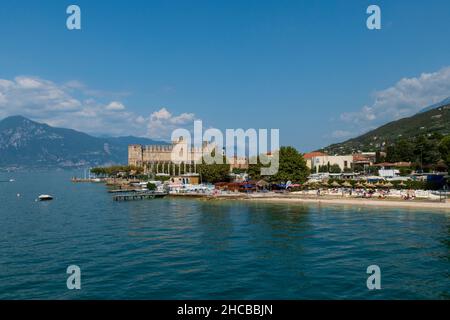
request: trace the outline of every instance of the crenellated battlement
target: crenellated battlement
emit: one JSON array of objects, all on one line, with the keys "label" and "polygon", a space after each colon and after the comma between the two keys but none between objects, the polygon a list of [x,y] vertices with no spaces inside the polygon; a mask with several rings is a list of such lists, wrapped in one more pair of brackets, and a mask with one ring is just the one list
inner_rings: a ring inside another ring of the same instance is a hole
[{"label": "crenellated battlement", "polygon": [[171,145],[148,145],[146,146],[142,146],[144,152],[170,152],[173,150],[173,146]]},{"label": "crenellated battlement", "polygon": [[[162,162],[167,163],[198,162],[202,159],[203,153],[208,150],[212,150],[214,148],[212,144],[205,142],[200,146],[191,146],[181,138],[177,141],[173,141],[171,145],[129,145],[128,150],[128,165],[142,166],[146,164]],[[188,154],[185,154],[187,149]]]}]

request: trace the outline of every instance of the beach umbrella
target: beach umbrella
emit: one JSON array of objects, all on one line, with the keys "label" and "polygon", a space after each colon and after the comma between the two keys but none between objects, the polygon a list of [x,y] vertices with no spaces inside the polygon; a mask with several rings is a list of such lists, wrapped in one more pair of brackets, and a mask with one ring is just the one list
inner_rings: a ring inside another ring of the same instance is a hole
[{"label": "beach umbrella", "polygon": [[269,185],[269,183],[264,180],[261,180],[257,182],[257,184],[256,182],[257,186],[261,187],[265,187]]},{"label": "beach umbrella", "polygon": [[352,187],[351,183],[350,183],[347,181],[343,183],[342,186],[345,187],[350,187],[348,188]]},{"label": "beach umbrella", "polygon": [[311,180],[306,181],[303,185],[304,187],[309,188],[312,184]]},{"label": "beach umbrella", "polygon": [[358,182],[358,184],[357,182],[355,186],[358,188],[363,188],[364,186],[362,183]]},{"label": "beach umbrella", "polygon": [[365,186],[368,188],[374,188],[375,186],[374,185],[370,183],[366,183]]},{"label": "beach umbrella", "polygon": [[340,185],[337,181],[333,181],[333,184],[332,182],[331,186],[336,187],[340,187]]},{"label": "beach umbrella", "polygon": [[387,187],[385,188],[392,188],[394,185],[391,183],[389,182],[383,186]]}]

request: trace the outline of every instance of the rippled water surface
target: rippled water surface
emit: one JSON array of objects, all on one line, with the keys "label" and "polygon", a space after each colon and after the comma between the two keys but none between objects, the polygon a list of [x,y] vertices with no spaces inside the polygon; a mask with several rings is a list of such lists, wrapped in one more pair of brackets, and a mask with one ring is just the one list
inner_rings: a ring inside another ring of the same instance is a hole
[{"label": "rippled water surface", "polygon": [[[0,182],[0,299],[295,299],[450,299],[450,212],[440,211],[360,208],[356,207],[249,203],[237,201],[206,201],[174,198],[114,203],[102,184],[72,184],[69,180],[73,172],[0,173],[0,181],[15,178],[16,182]],[[66,267],[73,264],[79,265],[82,273],[82,290],[70,292],[66,286]],[[374,264],[380,266],[382,274],[382,291],[368,291],[366,268]],[[36,202],[34,198],[43,193],[53,194],[57,199],[50,202]]]}]

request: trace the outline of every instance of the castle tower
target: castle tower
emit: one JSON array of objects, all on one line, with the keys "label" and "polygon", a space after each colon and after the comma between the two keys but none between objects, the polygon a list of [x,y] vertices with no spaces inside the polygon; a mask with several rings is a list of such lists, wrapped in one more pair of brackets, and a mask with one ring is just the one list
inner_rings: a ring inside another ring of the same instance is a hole
[{"label": "castle tower", "polygon": [[129,145],[128,148],[128,165],[141,166],[143,163],[143,147],[140,145]]}]

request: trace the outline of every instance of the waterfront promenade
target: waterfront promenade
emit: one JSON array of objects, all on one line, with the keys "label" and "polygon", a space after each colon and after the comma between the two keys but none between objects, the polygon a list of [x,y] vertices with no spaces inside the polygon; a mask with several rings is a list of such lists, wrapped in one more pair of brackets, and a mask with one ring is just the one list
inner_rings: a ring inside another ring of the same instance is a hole
[{"label": "waterfront promenade", "polygon": [[206,200],[239,200],[257,202],[288,204],[307,204],[330,205],[361,206],[393,208],[406,208],[450,210],[450,201],[424,200],[420,199],[410,200],[403,200],[390,198],[386,199],[372,198],[340,197],[341,196],[324,195],[318,196],[306,195],[287,193],[288,194],[268,192],[269,193],[220,193],[212,195],[211,194],[191,193],[169,194],[173,197],[180,197],[203,198]]}]

